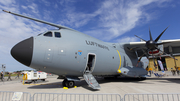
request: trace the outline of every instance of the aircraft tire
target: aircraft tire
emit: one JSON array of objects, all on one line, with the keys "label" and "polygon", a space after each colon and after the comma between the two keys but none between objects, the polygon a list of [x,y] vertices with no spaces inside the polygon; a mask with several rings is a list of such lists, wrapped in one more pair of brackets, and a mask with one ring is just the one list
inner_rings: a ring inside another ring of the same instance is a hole
[{"label": "aircraft tire", "polygon": [[75,85],[74,81],[68,81],[67,83],[69,84],[67,84],[69,88],[73,88]]},{"label": "aircraft tire", "polygon": [[63,87],[68,87],[67,84],[68,80],[66,79],[64,79],[62,83]]}]

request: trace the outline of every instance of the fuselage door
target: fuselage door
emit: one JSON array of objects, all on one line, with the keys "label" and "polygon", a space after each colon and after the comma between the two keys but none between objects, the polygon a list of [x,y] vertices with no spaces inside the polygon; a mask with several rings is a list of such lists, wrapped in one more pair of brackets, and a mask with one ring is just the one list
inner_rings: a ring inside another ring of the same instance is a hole
[{"label": "fuselage door", "polygon": [[89,72],[92,73],[94,69],[96,61],[96,55],[93,53],[88,53],[87,58],[86,67],[85,68],[85,72]]},{"label": "fuselage door", "polygon": [[87,61],[85,70],[83,76],[88,85],[94,89],[100,89],[101,88],[99,84],[95,78],[92,74],[93,71],[95,67],[96,59],[96,55],[93,53],[88,53],[87,57]]}]

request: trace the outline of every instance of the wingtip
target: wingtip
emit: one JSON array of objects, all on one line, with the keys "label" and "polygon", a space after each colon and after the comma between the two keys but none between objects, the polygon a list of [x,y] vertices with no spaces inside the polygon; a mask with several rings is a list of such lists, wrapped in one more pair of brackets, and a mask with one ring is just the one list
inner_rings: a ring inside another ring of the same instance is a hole
[{"label": "wingtip", "polygon": [[10,11],[2,10],[3,11],[9,13],[10,13]]}]

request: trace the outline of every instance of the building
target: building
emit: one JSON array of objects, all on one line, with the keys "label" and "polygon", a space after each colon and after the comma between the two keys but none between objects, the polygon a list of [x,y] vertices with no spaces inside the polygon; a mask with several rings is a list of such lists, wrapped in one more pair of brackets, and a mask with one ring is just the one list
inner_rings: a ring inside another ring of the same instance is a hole
[{"label": "building", "polygon": [[[166,55],[161,57],[160,57],[156,59],[154,59],[154,60],[157,66],[158,64],[157,60],[161,60],[162,64],[163,64],[164,70],[171,71],[172,70],[176,70],[176,69],[180,70],[180,55],[174,55],[174,56],[177,60],[174,59]],[[148,67],[153,69],[153,71],[160,71],[161,70],[159,66],[158,66],[155,68],[153,60],[153,58],[151,58],[149,59],[149,63]]]}]

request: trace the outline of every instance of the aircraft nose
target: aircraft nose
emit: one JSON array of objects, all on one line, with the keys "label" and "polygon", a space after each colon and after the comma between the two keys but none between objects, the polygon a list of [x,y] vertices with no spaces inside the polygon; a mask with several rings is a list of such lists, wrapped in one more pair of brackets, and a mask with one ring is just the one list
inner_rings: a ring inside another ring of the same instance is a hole
[{"label": "aircraft nose", "polygon": [[30,38],[29,38],[20,42],[14,46],[11,50],[11,55],[18,61],[23,64],[27,66],[30,66],[32,60],[33,50],[33,37],[32,37]]}]

